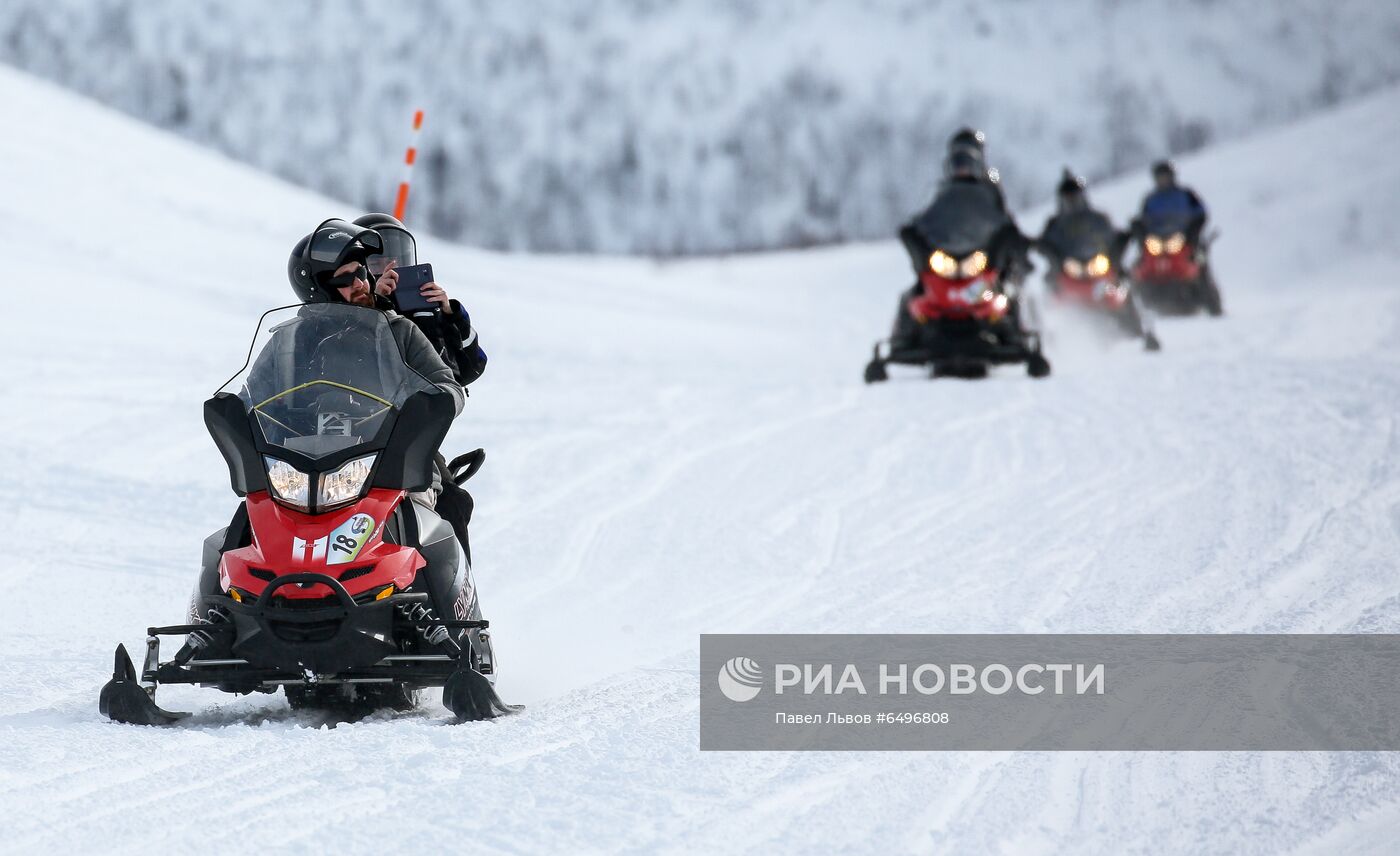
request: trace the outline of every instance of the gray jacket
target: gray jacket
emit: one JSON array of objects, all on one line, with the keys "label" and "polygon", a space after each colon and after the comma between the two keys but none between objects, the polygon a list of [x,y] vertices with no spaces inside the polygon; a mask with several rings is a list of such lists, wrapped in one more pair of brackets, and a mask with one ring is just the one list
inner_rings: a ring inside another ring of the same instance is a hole
[{"label": "gray jacket", "polygon": [[457,382],[451,368],[446,364],[420,329],[409,319],[389,309],[385,313],[388,317],[390,328],[406,364],[445,392],[453,397],[455,414],[460,414],[464,406],[465,394],[462,385]]},{"label": "gray jacket", "polygon": [[[411,320],[391,310],[386,310],[390,325],[390,330],[404,358],[406,364],[453,398],[455,414],[460,414],[464,406],[465,394],[462,386],[425,335]],[[415,500],[430,508],[434,507],[443,487],[441,468],[436,466],[433,473],[433,481],[429,490],[412,494]]]}]

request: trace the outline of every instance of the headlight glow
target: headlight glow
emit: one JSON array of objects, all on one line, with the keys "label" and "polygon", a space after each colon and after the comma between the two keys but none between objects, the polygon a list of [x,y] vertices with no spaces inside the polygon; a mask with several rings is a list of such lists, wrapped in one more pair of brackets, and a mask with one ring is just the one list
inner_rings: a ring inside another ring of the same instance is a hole
[{"label": "headlight glow", "polygon": [[1161,239],[1154,235],[1148,235],[1144,241],[1144,246],[1148,254],[1155,256],[1160,255],[1163,249],[1163,243]]},{"label": "headlight glow", "polygon": [[962,261],[960,268],[961,276],[965,278],[976,276],[983,272],[987,266],[987,257],[985,253],[979,250],[975,252]]},{"label": "headlight glow", "polygon": [[1090,276],[1100,277],[1106,275],[1109,271],[1111,266],[1108,257],[1104,254],[1097,254],[1085,266],[1086,271]]},{"label": "headlight glow", "polygon": [[342,504],[359,498],[371,472],[376,456],[371,454],[347,462],[334,471],[321,476],[317,497],[317,507],[322,508]]},{"label": "headlight glow", "polygon": [[1068,258],[1064,260],[1062,267],[1065,273],[1072,278],[1081,278],[1084,271],[1084,266],[1076,259]]},{"label": "headlight glow", "polygon": [[1181,233],[1175,233],[1168,238],[1165,243],[1165,249],[1168,254],[1176,254],[1182,251],[1185,245],[1185,236]]},{"label": "headlight glow", "polygon": [[310,481],[309,476],[284,461],[265,456],[264,459],[269,485],[274,495],[283,502],[303,510],[308,509]]},{"label": "headlight glow", "polygon": [[951,256],[941,250],[936,250],[929,256],[929,265],[931,270],[940,277],[951,278],[956,277],[959,267],[958,262]]}]

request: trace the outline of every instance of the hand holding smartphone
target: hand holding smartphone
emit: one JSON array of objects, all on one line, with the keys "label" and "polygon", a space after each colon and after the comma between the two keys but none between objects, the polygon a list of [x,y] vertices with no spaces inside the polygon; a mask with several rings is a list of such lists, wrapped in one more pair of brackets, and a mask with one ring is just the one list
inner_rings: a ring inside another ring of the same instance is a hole
[{"label": "hand holding smartphone", "polygon": [[421,287],[434,280],[432,265],[424,263],[398,268],[398,279],[394,294],[396,303],[401,313],[406,314],[428,311],[437,311],[440,307],[420,294]]}]

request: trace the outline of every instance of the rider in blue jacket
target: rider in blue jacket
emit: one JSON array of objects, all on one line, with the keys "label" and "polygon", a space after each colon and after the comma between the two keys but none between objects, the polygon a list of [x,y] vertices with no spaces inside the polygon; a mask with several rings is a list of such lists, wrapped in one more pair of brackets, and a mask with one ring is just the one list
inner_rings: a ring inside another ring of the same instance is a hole
[{"label": "rider in blue jacket", "polygon": [[1197,245],[1208,215],[1204,204],[1193,190],[1178,184],[1174,167],[1169,161],[1163,160],[1152,165],[1152,176],[1156,188],[1143,200],[1140,215],[1132,222],[1132,236],[1139,240],[1144,233],[1144,224],[1156,220],[1185,220],[1187,224],[1185,235],[1191,245]]}]

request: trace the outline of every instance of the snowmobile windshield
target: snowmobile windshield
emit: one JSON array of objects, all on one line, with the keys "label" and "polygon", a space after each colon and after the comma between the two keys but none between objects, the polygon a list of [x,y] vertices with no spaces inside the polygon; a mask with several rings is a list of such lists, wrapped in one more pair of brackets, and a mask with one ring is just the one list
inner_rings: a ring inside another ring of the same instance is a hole
[{"label": "snowmobile windshield", "polygon": [[348,304],[324,303],[278,309],[265,315],[253,343],[249,365],[222,389],[238,395],[267,443],[313,458],[325,457],[385,437],[400,407],[414,392],[437,392],[437,388],[405,363],[384,312]]},{"label": "snowmobile windshield", "polygon": [[984,183],[961,182],[947,184],[938,194],[931,205],[915,222],[915,228],[932,248],[941,250],[955,257],[963,257],[975,251],[987,249],[994,235],[1009,220],[998,203],[995,189]]},{"label": "snowmobile windshield", "polygon": [[1061,258],[1086,261],[1100,254],[1112,255],[1116,233],[1111,223],[1103,215],[1093,211],[1081,211],[1063,215],[1056,221],[1054,229],[1044,238]]},{"label": "snowmobile windshield", "polygon": [[1144,215],[1142,222],[1146,234],[1159,236],[1164,238],[1175,234],[1188,232],[1193,222],[1194,216],[1188,213],[1172,211]]}]

